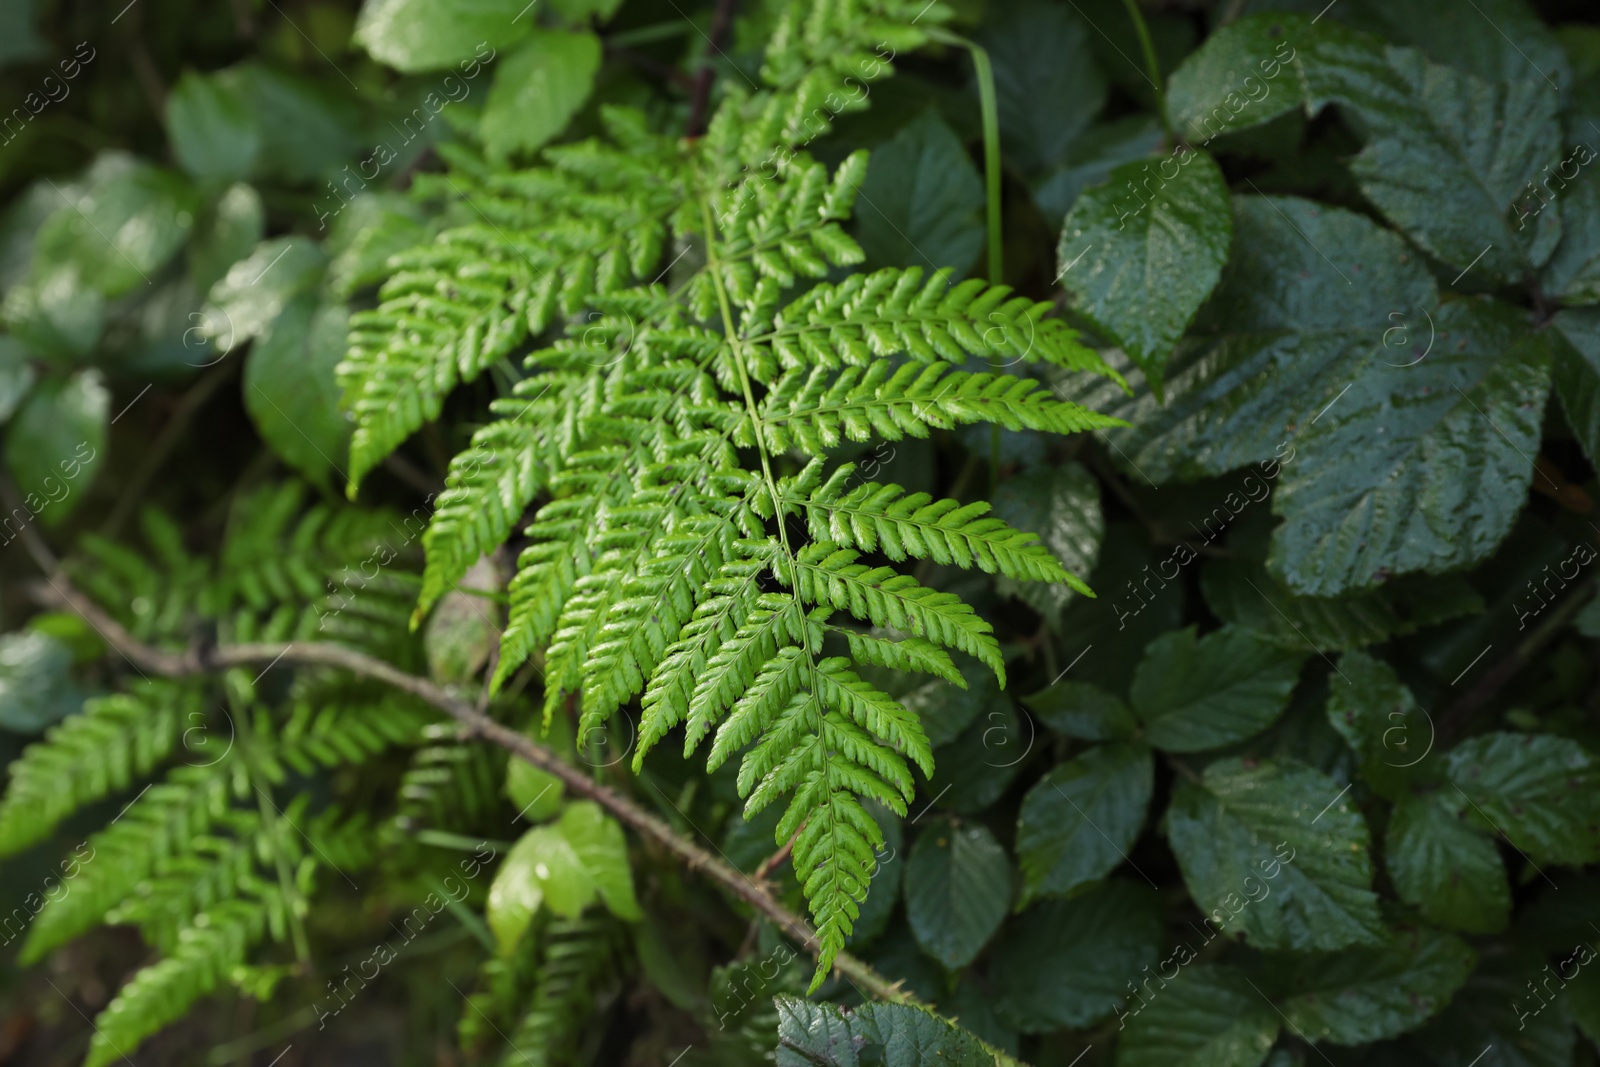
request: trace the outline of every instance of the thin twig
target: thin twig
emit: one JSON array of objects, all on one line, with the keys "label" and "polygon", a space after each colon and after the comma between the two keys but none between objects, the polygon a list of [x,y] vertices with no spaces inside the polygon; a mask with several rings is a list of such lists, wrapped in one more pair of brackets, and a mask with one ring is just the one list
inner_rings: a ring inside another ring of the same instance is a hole
[{"label": "thin twig", "polygon": [[[692,871],[700,871],[727,891],[759,912],[814,956],[822,948],[814,929],[748,876],[674,831],[666,822],[564,761],[555,751],[499,723],[427,679],[411,675],[383,661],[344,646],[325,642],[243,643],[206,650],[196,646],[181,652],[156,648],[137,640],[119,623],[73,586],[31,526],[22,528],[26,546],[48,576],[34,591],[37,599],[74,610],[141,673],[174,678],[218,672],[234,667],[278,663],[331,667],[376,680],[422,700],[462,723],[465,735],[486,740],[559,779],[571,794],[594,801],[639,835],[665,849]],[[870,996],[898,1003],[916,1003],[912,996],[859,959],[842,952],[834,960],[834,968]]]},{"label": "thin twig", "polygon": [[776,868],[789,858],[796,843],[804,827],[796,830],[782,847],[762,862],[751,876],[753,880],[759,883],[764,881]]}]

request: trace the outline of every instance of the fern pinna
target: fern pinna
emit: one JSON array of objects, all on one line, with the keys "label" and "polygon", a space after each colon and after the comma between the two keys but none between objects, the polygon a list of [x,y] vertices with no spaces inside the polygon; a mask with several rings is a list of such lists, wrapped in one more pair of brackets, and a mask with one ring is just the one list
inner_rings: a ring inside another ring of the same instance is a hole
[{"label": "fern pinna", "polygon": [[355,316],[341,379],[355,421],[350,487],[424,422],[438,415],[447,391],[532,343],[524,377],[453,464],[429,528],[418,618],[483,554],[505,542],[531,505],[494,684],[542,650],[546,718],[570,696],[580,700],[583,727],[597,726],[637,696],[643,709],[637,760],[679,724],[691,751],[709,736],[712,769],[737,755],[748,815],[786,795],[778,842],[798,833],[792,856],[820,933],[819,982],[853,926],[882,834],[860,801],[873,798],[902,814],[914,791],[910,765],[931,773],[931,750],[917,717],[856,673],[857,664],[933,673],[962,684],[945,648],[962,650],[1005,676],[992,628],[961,600],[871,559],[926,559],[1083,589],[1036,538],[966,505],[859,479],[849,464],[829,468],[827,451],[844,440],[898,439],[977,422],[1066,433],[1116,424],[1019,375],[980,368],[1029,360],[1116,377],[1048,308],[1001,287],[908,268],[843,274],[864,256],[843,228],[868,165],[860,152],[832,171],[784,146],[807,141],[807,120],[864,99],[848,83],[886,75],[882,47],[914,48],[943,13],[919,0],[787,4],[763,69],[769,89],[728,95],[698,140],[652,134],[641,112],[606,109],[607,138],[546,149],[544,167],[505,174],[466,163],[422,186],[423,195],[453,194],[460,225],[393,259],[378,308]]}]

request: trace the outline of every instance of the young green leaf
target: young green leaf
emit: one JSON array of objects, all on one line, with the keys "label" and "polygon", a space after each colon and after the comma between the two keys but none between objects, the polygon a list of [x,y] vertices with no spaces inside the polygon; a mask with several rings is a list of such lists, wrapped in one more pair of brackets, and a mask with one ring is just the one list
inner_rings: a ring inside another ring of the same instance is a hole
[{"label": "young green leaf", "polygon": [[601,61],[600,39],[590,33],[535,30],[529,39],[507,54],[497,68],[481,122],[481,132],[490,156],[502,161],[517,153],[531,153],[558,136],[588,97]]}]

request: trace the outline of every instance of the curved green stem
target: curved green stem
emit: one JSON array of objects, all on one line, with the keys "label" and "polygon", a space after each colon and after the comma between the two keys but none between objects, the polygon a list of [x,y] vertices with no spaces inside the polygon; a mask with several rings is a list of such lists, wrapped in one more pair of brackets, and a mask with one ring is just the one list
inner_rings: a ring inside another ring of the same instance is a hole
[{"label": "curved green stem", "polygon": [[1155,96],[1157,114],[1169,142],[1173,140],[1173,130],[1168,118],[1162,77],[1154,46],[1145,20],[1136,0],[1122,0],[1127,8],[1140,44],[1146,66],[1147,76],[1152,85]]},{"label": "curved green stem", "polygon": [[[997,97],[991,60],[986,50],[975,42],[944,30],[929,30],[929,38],[964,48],[972,55],[978,86],[984,145],[988,279],[991,285],[1002,285],[1004,272],[1001,191],[1001,159]],[[991,490],[999,484],[1000,427],[993,423],[990,434],[990,470]]]}]

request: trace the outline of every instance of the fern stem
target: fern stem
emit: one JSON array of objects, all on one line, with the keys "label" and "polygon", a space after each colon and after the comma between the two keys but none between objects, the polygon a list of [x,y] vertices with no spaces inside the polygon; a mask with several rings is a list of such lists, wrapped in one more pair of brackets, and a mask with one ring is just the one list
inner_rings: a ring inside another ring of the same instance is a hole
[{"label": "fern stem", "polygon": [[[744,359],[731,308],[715,254],[714,224],[708,199],[702,197],[701,204],[706,233],[708,272],[715,286],[725,330],[754,432],[754,437],[791,581],[798,582],[798,568],[795,554],[790,544],[784,503],[772,472],[766,437]],[[811,692],[816,694],[821,692],[816,670],[817,651],[812,645],[811,627],[802,624],[801,629]],[[814,702],[816,736],[823,737],[825,725],[820,702]],[[830,835],[836,835],[835,806],[829,802],[826,814]],[[831,762],[825,761],[825,783],[830,792],[835,786]],[[824,975],[820,969],[813,979],[809,992],[815,992]]]}]

